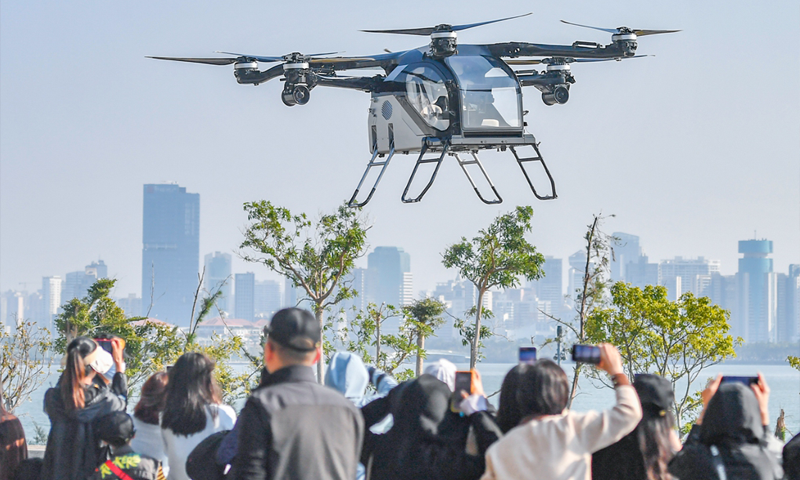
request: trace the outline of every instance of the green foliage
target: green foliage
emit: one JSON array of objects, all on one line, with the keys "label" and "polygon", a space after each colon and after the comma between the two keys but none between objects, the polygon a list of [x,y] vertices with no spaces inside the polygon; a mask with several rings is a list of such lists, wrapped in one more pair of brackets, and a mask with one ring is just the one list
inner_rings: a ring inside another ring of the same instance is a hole
[{"label": "green foliage", "polygon": [[34,435],[33,439],[26,441],[30,445],[46,445],[48,440],[49,435],[48,431],[36,422],[33,422],[34,426]]},{"label": "green foliage", "polygon": [[[458,331],[463,346],[471,346],[475,340],[475,323],[466,320],[477,315],[477,307],[473,305],[465,314],[465,319],[453,317],[454,326]],[[494,332],[486,325],[481,325],[481,329],[478,342],[477,360],[482,360],[485,358],[483,352],[486,340],[494,336]],[[490,309],[482,308],[482,318],[489,319],[495,318],[493,313]]]},{"label": "green foliage", "polygon": [[667,289],[662,286],[647,286],[642,290],[619,281],[611,287],[611,305],[606,308],[597,308],[590,313],[586,323],[587,340],[593,343],[605,342],[614,344],[620,351],[626,373],[631,377],[635,373],[656,373],[669,380],[675,389],[678,382],[685,382],[685,391],[676,396],[675,414],[679,424],[687,413],[698,407],[697,399],[691,395],[691,386],[705,368],[718,363],[726,358],[735,356],[734,346],[741,341],[727,334],[729,328],[729,313],[713,303],[706,297],[696,297],[690,292],[684,293],[677,302],[667,299]]},{"label": "green foliage", "polygon": [[480,340],[483,296],[490,288],[514,288],[519,285],[521,277],[531,281],[542,277],[541,266],[545,259],[525,238],[525,234],[532,230],[531,221],[534,210],[528,206],[518,206],[514,211],[500,215],[486,228],[479,230],[478,235],[469,240],[464,236],[459,243],[448,246],[442,256],[444,267],[457,269],[461,276],[471,281],[478,289],[478,308],[475,316],[474,333],[471,345],[470,364],[473,368],[477,360]]},{"label": "green foliage", "polygon": [[799,370],[800,370],[800,357],[792,356],[788,356],[786,360],[792,368]]},{"label": "green foliage", "polygon": [[116,281],[115,279],[100,279],[92,285],[84,299],[73,298],[62,307],[63,312],[56,317],[55,321],[59,334],[55,346],[58,353],[65,354],[68,343],[77,336],[95,337],[103,333],[116,335],[126,340],[125,350],[128,355],[126,374],[129,380],[129,386],[133,389],[151,375],[174,361],[176,352],[181,352],[181,334],[178,328],[160,322],[148,320],[141,317],[126,317],[123,311],[109,295]]},{"label": "green foliage", "polygon": [[[341,205],[334,213],[321,215],[316,222],[312,222],[305,213],[294,215],[287,208],[276,206],[267,201],[244,203],[250,224],[244,233],[244,239],[241,245],[243,259],[250,262],[259,263],[291,280],[294,286],[303,288],[308,298],[314,305],[314,312],[323,330],[325,326],[323,316],[326,309],[357,294],[344,280],[354,267],[356,259],[364,255],[367,248],[366,239],[369,228],[360,214],[360,210]],[[318,377],[323,379],[321,362],[318,366]]]},{"label": "green foliage", "polygon": [[425,299],[416,300],[410,305],[403,308],[408,324],[414,331],[417,340],[416,363],[415,374],[418,376],[422,374],[423,361],[426,357],[425,346],[425,339],[434,334],[435,329],[443,325],[445,321],[441,316],[446,310],[446,305],[442,302],[433,298],[423,298]]},{"label": "green foliage", "polygon": [[4,406],[7,410],[13,412],[15,408],[24,402],[30,400],[31,393],[40,387],[46,379],[50,369],[49,362],[44,358],[52,349],[51,335],[48,330],[28,321],[19,321],[16,326],[7,332],[0,324],[0,383],[2,387]]}]

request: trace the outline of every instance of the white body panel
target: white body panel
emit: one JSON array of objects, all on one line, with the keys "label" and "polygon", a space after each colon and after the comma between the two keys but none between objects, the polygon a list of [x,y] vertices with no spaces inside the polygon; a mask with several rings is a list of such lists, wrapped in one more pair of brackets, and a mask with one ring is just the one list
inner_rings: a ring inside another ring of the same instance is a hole
[{"label": "white body panel", "polygon": [[394,94],[372,94],[368,122],[368,138],[371,153],[373,153],[373,135],[377,134],[377,149],[380,154],[388,154],[390,150],[390,129],[393,134],[395,149],[396,153],[417,152],[421,150],[422,140],[426,135],[400,103]]}]

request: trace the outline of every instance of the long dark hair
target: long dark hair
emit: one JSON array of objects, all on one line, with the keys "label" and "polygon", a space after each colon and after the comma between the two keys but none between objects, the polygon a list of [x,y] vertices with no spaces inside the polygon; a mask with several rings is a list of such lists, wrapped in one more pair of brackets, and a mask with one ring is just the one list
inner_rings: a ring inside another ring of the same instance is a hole
[{"label": "long dark hair", "polygon": [[670,478],[667,470],[667,466],[673,455],[670,437],[674,424],[674,417],[672,412],[650,405],[643,405],[643,417],[635,430],[635,435],[642,457],[647,480],[666,480]]},{"label": "long dark hair", "polygon": [[569,397],[569,387],[566,375],[559,365],[548,359],[541,359],[532,365],[521,365],[519,387],[517,391],[517,400],[522,418],[528,416],[556,415],[561,413],[566,408]]},{"label": "long dark hair", "polygon": [[89,362],[83,360],[97,350],[98,346],[93,340],[87,337],[82,336],[76,338],[70,342],[67,348],[66,365],[60,382],[61,396],[64,405],[67,410],[75,410],[84,408],[85,404],[84,380],[90,371]]},{"label": "long dark hair", "polygon": [[522,417],[516,397],[519,386],[519,382],[521,369],[521,365],[517,365],[508,372],[504,378],[501,386],[499,403],[496,417],[497,423],[503,433],[506,433],[518,425]]},{"label": "long dark hair", "polygon": [[210,358],[201,353],[190,352],[182,355],[168,374],[168,383],[166,391],[166,402],[161,421],[161,429],[171,429],[175,434],[187,436],[202,431],[206,425],[206,405],[221,403],[221,392],[212,375],[215,364]]},{"label": "long dark hair", "polygon": [[146,423],[157,425],[159,424],[159,414],[165,409],[166,395],[166,388],[168,384],[168,375],[164,372],[158,372],[149,377],[142,387],[140,399],[134,409],[134,417]]}]

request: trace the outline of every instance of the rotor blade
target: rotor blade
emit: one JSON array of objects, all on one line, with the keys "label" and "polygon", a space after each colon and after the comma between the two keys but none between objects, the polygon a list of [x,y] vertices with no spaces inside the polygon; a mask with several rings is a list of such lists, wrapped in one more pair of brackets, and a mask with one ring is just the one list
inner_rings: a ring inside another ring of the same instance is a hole
[{"label": "rotor blade", "polygon": [[236,62],[238,60],[235,58],[194,58],[172,57],[146,56],[146,58],[175,61],[185,62],[206,64],[213,65],[228,65]]},{"label": "rotor blade", "polygon": [[613,58],[595,59],[581,58],[573,59],[572,62],[579,63],[599,62],[608,61],[620,61],[635,58],[640,58],[652,56],[656,55],[635,55],[637,56],[629,57]]},{"label": "rotor blade", "polygon": [[534,65],[543,63],[542,60],[534,59],[511,59],[509,60],[505,60],[506,64],[511,65]]},{"label": "rotor blade", "polygon": [[375,30],[360,30],[361,32],[370,33],[376,33],[399,34],[412,35],[429,36],[433,32],[435,27],[425,27],[421,28],[401,29]]},{"label": "rotor blade", "polygon": [[593,29],[602,31],[614,34],[618,33],[618,29],[613,29],[597,27],[579,24],[565,21],[566,20],[561,20],[561,22],[567,24],[580,27]]},{"label": "rotor blade", "polygon": [[479,26],[495,23],[508,20],[519,18],[531,15],[533,13],[531,12],[519,15],[495,20],[463,25],[456,25],[452,26],[452,31],[459,31]]},{"label": "rotor blade", "polygon": [[328,64],[343,63],[347,62],[364,61],[371,61],[375,59],[367,57],[334,57],[332,58],[316,58],[308,60],[308,64],[322,64],[320,63]]},{"label": "rotor blade", "polygon": [[645,30],[642,29],[638,30],[633,30],[634,33],[638,36],[643,36],[660,34],[673,33],[679,32],[682,30]]},{"label": "rotor blade", "polygon": [[214,53],[219,53],[223,54],[232,55],[238,57],[244,57],[256,60],[260,62],[266,62],[264,63],[283,61],[283,56],[260,56],[244,54],[229,52],[217,51]]}]

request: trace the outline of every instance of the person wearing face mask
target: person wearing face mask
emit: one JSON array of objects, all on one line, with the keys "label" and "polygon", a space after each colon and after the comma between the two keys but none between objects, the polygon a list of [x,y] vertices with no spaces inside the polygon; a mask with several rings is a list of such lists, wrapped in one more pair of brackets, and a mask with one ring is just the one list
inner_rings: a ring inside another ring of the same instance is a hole
[{"label": "person wearing face mask", "polygon": [[[44,408],[50,420],[51,427],[43,463],[41,480],[85,480],[105,458],[103,449],[94,429],[95,420],[115,412],[125,411],[127,407],[127,380],[124,373],[125,365],[123,358],[124,342],[117,338],[110,340],[112,353],[105,352],[93,339],[81,336],[71,341],[67,347],[67,353],[63,361],[64,370],[56,386],[45,393]],[[105,377],[113,367],[115,371],[110,380]]]}]

